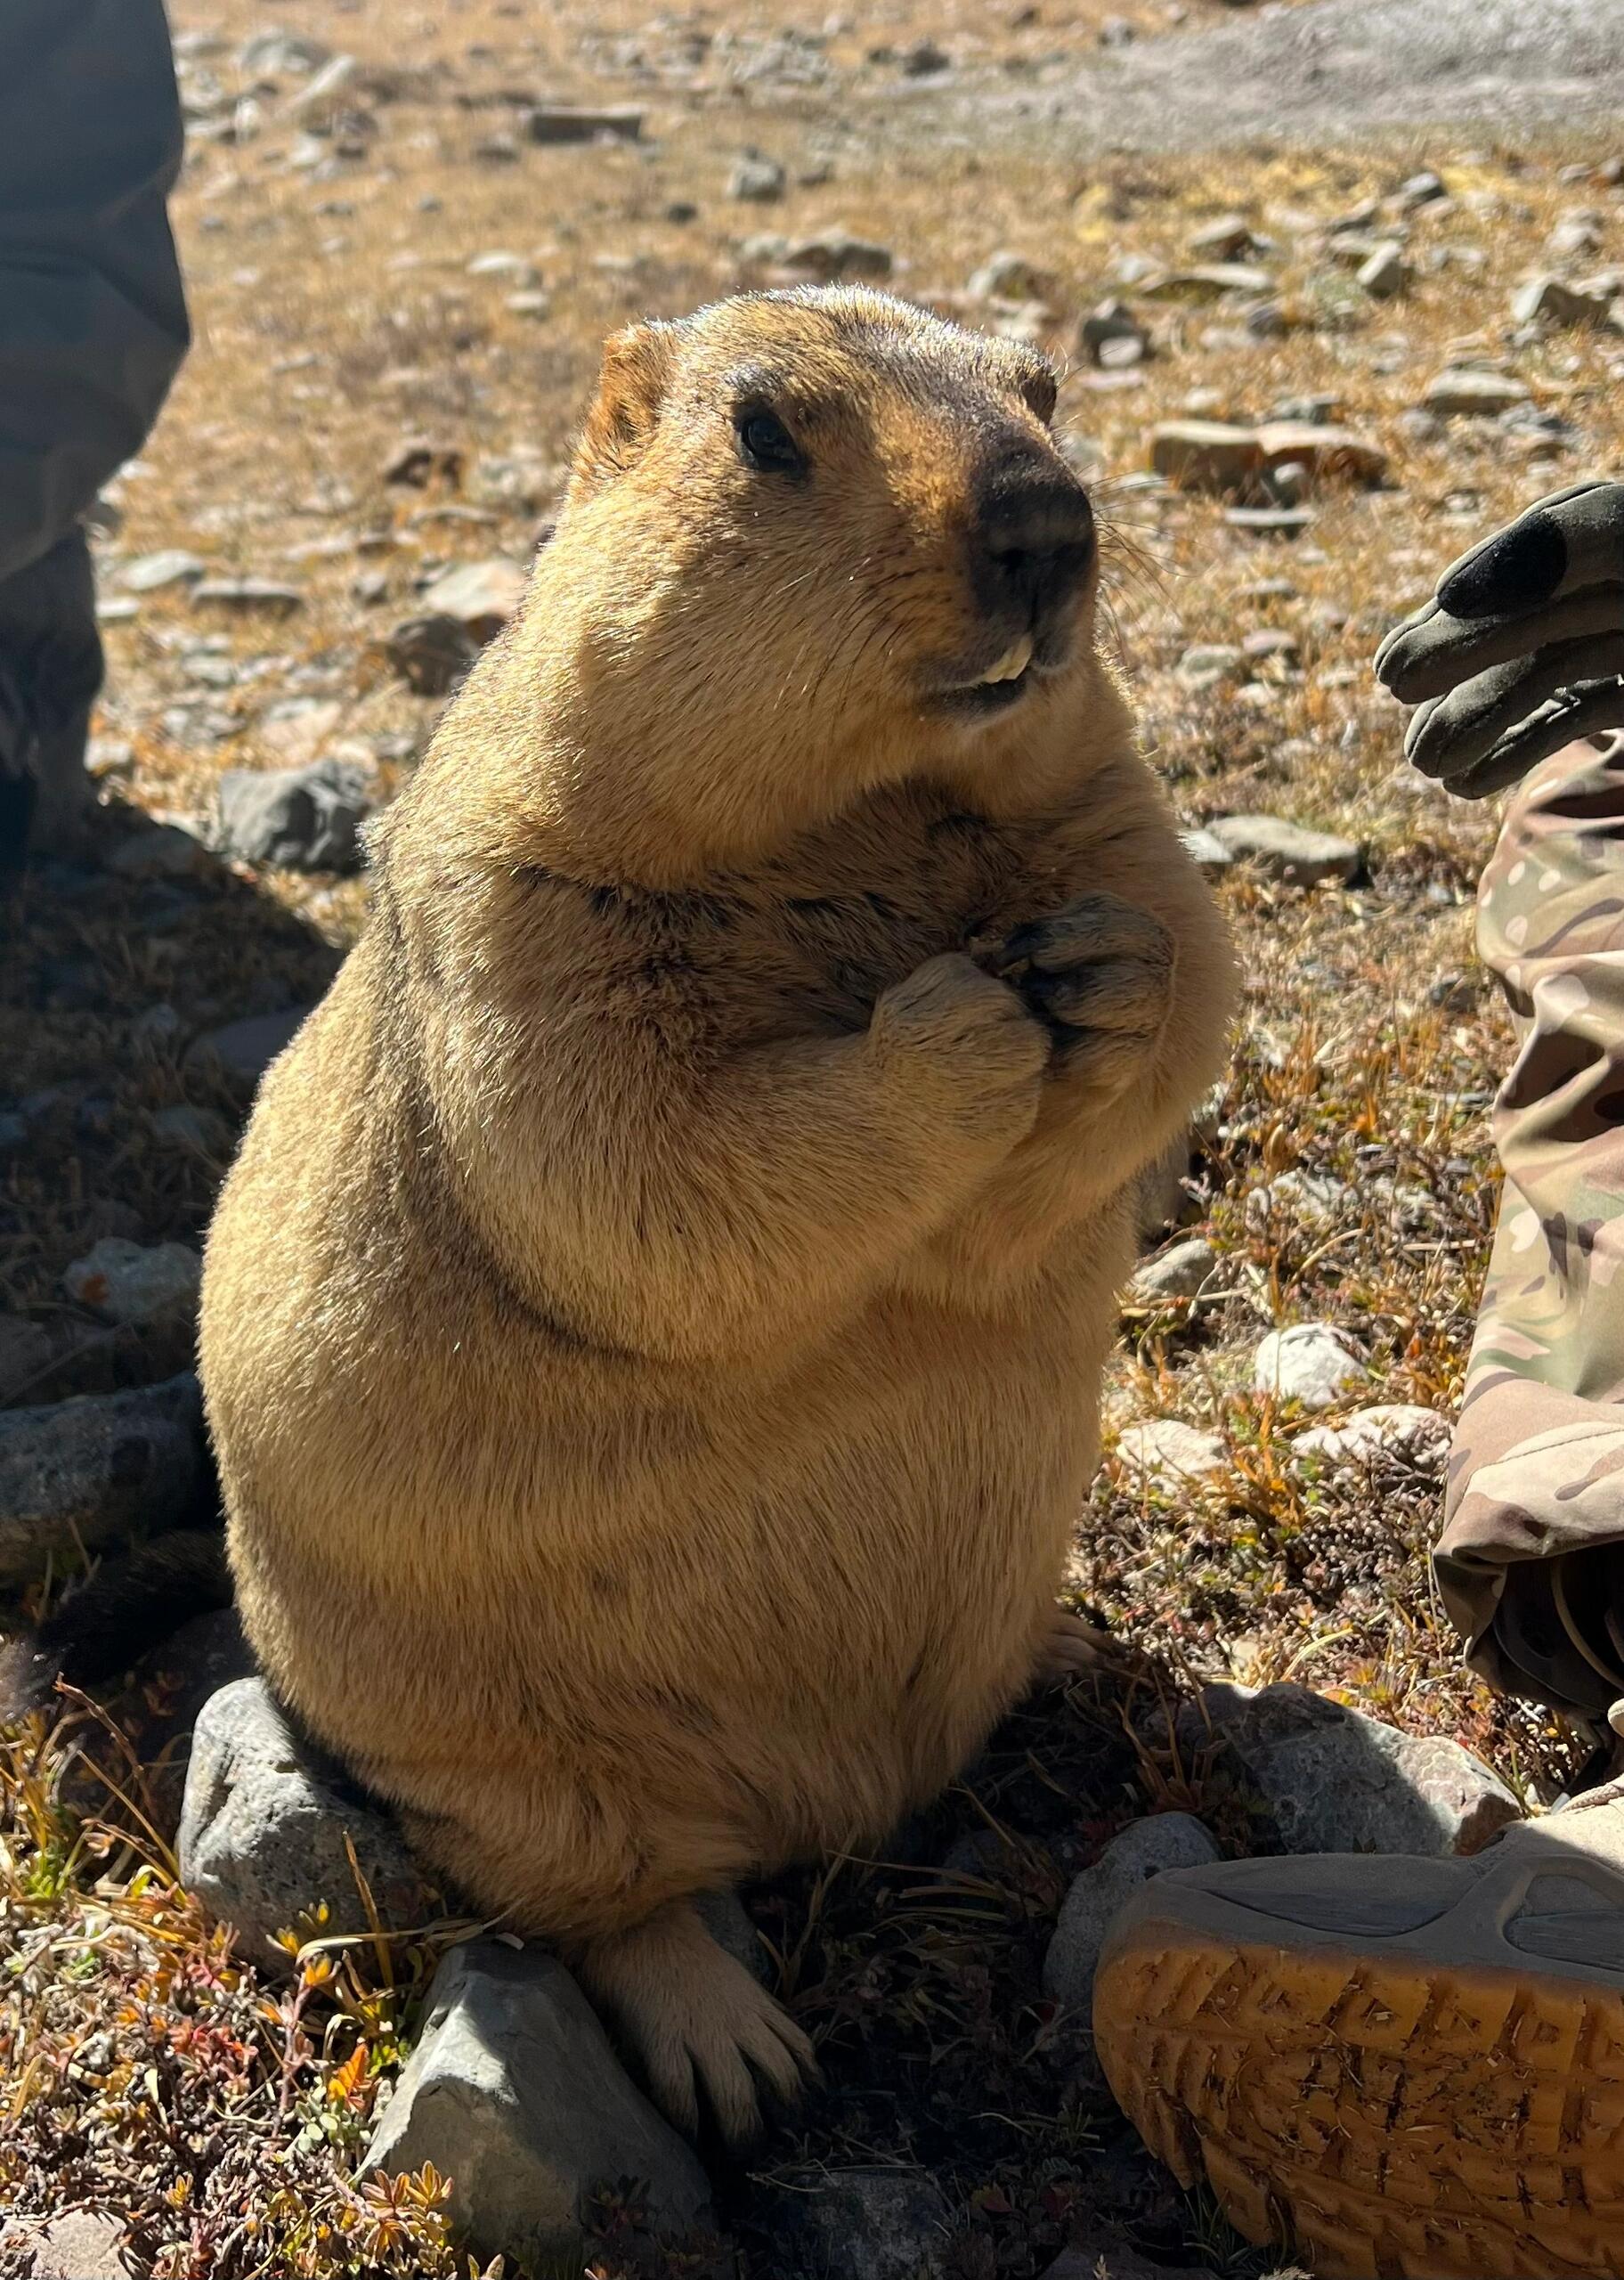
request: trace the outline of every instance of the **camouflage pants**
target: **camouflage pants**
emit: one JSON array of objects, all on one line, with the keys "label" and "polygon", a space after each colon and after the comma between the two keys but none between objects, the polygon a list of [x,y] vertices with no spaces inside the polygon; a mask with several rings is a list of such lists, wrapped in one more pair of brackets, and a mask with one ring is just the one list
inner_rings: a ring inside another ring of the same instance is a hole
[{"label": "camouflage pants", "polygon": [[1478,896],[1478,946],[1511,1006],[1521,1050],[1497,1098],[1493,1127],[1506,1177],[1495,1239],[1449,1469],[1445,1527],[1434,1560],[1440,1587],[1474,1665],[1501,1688],[1624,1722],[1624,736],[1571,745],[1532,771],[1514,796]]}]

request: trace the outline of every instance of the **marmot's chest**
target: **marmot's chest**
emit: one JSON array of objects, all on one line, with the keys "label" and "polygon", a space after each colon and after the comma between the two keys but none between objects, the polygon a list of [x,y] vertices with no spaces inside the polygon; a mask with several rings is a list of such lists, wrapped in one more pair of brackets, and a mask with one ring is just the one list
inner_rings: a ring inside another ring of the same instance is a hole
[{"label": "marmot's chest", "polygon": [[849,844],[824,846],[773,869],[742,899],[727,959],[797,1022],[863,1026],[879,994],[934,956],[1002,932],[1063,897],[1063,891],[1043,897],[1042,875],[1048,867],[1025,838],[971,814],[948,811],[912,818],[909,831],[889,830],[879,843],[861,834]]}]

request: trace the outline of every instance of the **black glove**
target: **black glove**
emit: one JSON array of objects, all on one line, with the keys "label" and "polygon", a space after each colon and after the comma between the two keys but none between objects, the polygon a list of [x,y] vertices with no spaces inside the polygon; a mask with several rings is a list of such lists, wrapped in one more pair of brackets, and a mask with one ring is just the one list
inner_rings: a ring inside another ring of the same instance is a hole
[{"label": "black glove", "polygon": [[1440,580],[1435,598],[1387,636],[1376,658],[1376,674],[1396,697],[1419,707],[1409,726],[1404,750],[1414,766],[1463,797],[1482,797],[1503,788],[1570,741],[1624,727],[1624,482],[1591,482],[1547,498],[1458,560]]}]

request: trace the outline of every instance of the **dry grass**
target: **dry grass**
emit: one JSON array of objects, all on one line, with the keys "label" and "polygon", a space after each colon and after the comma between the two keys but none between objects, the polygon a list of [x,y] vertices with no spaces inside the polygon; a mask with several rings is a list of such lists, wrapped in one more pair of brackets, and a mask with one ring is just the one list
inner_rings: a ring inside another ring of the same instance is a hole
[{"label": "dry grass", "polygon": [[[302,696],[339,707],[327,734],[394,789],[436,712],[390,678],[376,644],[437,564],[534,543],[605,330],[636,311],[672,314],[742,282],[738,240],[839,221],[895,248],[900,289],[947,301],[992,250],[1012,247],[1045,273],[1049,343],[1068,355],[1076,314],[1107,293],[1124,255],[1177,259],[1198,222],[1236,206],[1273,240],[1284,333],[1255,343],[1223,311],[1147,308],[1157,354],[1125,386],[1070,370],[1062,416],[1132,544],[1115,598],[1124,648],[1167,781],[1188,818],[1263,807],[1352,834],[1368,849],[1365,884],[1311,893],[1226,884],[1249,976],[1244,1024],[1192,1209],[1224,1257],[1223,1296],[1198,1311],[1131,1312],[1108,1394],[1110,1421],[1170,1413],[1222,1431],[1231,1462],[1198,1490],[1157,1498],[1108,1461],[1076,1536],[1076,1592],[1189,1668],[1303,1677],[1417,1730],[1458,1733],[1537,1798],[1563,1779],[1571,1746],[1555,1722],[1493,1701],[1460,1671],[1425,1576],[1439,1485],[1398,1468],[1373,1479],[1317,1478],[1289,1454],[1295,1421],[1251,1393],[1246,1357],[1263,1328],[1309,1316],[1336,1322],[1369,1362],[1368,1398],[1450,1405],[1458,1396],[1494,1201],[1484,1110],[1507,1050],[1504,1022],[1472,977],[1469,897],[1495,818],[1429,794],[1399,767],[1400,721],[1368,677],[1374,641],[1452,554],[1537,493],[1624,461],[1624,342],[1580,333],[1506,350],[1508,295],[1575,203],[1602,212],[1603,260],[1624,258],[1624,208],[1608,189],[1558,177],[1600,146],[1108,159],[1086,175],[1035,150],[940,148],[889,105],[904,76],[865,52],[930,32],[964,69],[1041,77],[1115,13],[1155,24],[1159,4],[988,11],[966,0],[869,15],[812,46],[731,19],[646,25],[640,9],[310,10],[286,8],[394,77],[364,155],[290,172],[287,128],[196,149],[176,202],[199,339],[158,437],[116,488],[126,527],[103,550],[109,594],[125,558],[167,545],[303,590],[296,617],[212,620],[175,590],[112,626],[103,733],[128,742],[110,835],[137,809],[207,824],[220,770],[280,761],[273,707]],[[348,2180],[373,2089],[393,2068],[431,1951],[396,1955],[387,1979],[355,1953],[271,1992],[207,1931],[127,1807],[85,1790],[85,1713],[50,1746],[19,1738],[6,1771],[0,2204],[126,2210],[148,2269],[167,2280],[453,2271],[429,2183],[391,2202]],[[1043,2014],[1035,1966],[1067,1877],[1129,1812],[1195,1796],[1236,1850],[1255,1839],[1217,1771],[1161,1766],[1132,1746],[1121,1701],[1080,1690],[1016,1722],[917,1841],[921,1863],[992,1820],[1003,1836],[962,1869],[863,1867],[788,1884],[759,1903],[836,2089],[754,2176],[723,2177],[730,2241],[656,2260],[627,2208],[605,2208],[600,2274],[772,2275],[772,2194],[799,2165],[857,2157],[925,2159],[950,2181],[963,2280],[1027,2280],[1086,2218],[1221,2263],[1235,2243],[1129,2162],[1071,2025]],[[33,905],[0,985],[0,1052],[11,1095],[58,1095],[0,1187],[0,1297],[69,1346],[35,1397],[173,1366],[175,1343],[93,1334],[60,1295],[62,1267],[102,1231],[197,1239],[243,1102],[185,1060],[196,1030],[314,993],[361,916],[365,887],[222,867],[201,884],[102,884]],[[1263,544],[1226,526],[1219,506],[1137,485],[1154,421],[1190,406],[1246,415],[1320,394],[1392,453],[1391,488],[1331,497],[1297,545]],[[1402,303],[1365,303],[1321,250],[1312,225],[1393,187],[1422,154],[1448,175],[1456,202],[1413,223],[1417,283]],[[1433,370],[1459,350],[1501,352],[1563,428],[1412,440],[1402,420]],[[647,103],[648,144],[478,159],[512,89]],[[1296,637],[1245,689],[1194,696],[1173,670],[1185,648],[1268,627]],[[1325,1226],[1248,1211],[1248,1195],[1287,1169],[1336,1176],[1348,1193]],[[383,480],[396,444],[417,433],[458,446],[465,473],[418,491]],[[783,159],[792,182],[775,207],[729,201],[727,172],[746,145]],[[543,320],[507,307],[512,280],[467,274],[470,257],[500,248],[534,263],[550,301]],[[183,1104],[217,1120],[192,1151],[158,1145],[151,1115]],[[179,16],[238,36],[264,20],[245,0]],[[160,1002],[179,1017],[160,1037],[136,1021]]]}]

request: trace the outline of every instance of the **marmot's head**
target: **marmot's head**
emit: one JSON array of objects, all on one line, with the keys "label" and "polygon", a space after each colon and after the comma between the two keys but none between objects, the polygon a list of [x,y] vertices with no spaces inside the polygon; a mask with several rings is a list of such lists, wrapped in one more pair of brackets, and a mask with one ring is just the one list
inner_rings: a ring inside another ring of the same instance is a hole
[{"label": "marmot's head", "polygon": [[661,811],[661,827],[719,859],[770,843],[869,786],[915,773],[1000,777],[1062,731],[1078,750],[1097,701],[1102,731],[1120,741],[1120,700],[1094,649],[1097,542],[1088,496],[1050,434],[1056,376],[1042,356],[866,290],[807,290],[748,296],[710,305],[683,322],[637,325],[611,338],[556,537],[545,554],[508,671],[529,656],[547,671],[547,703],[577,786],[610,770]]}]

